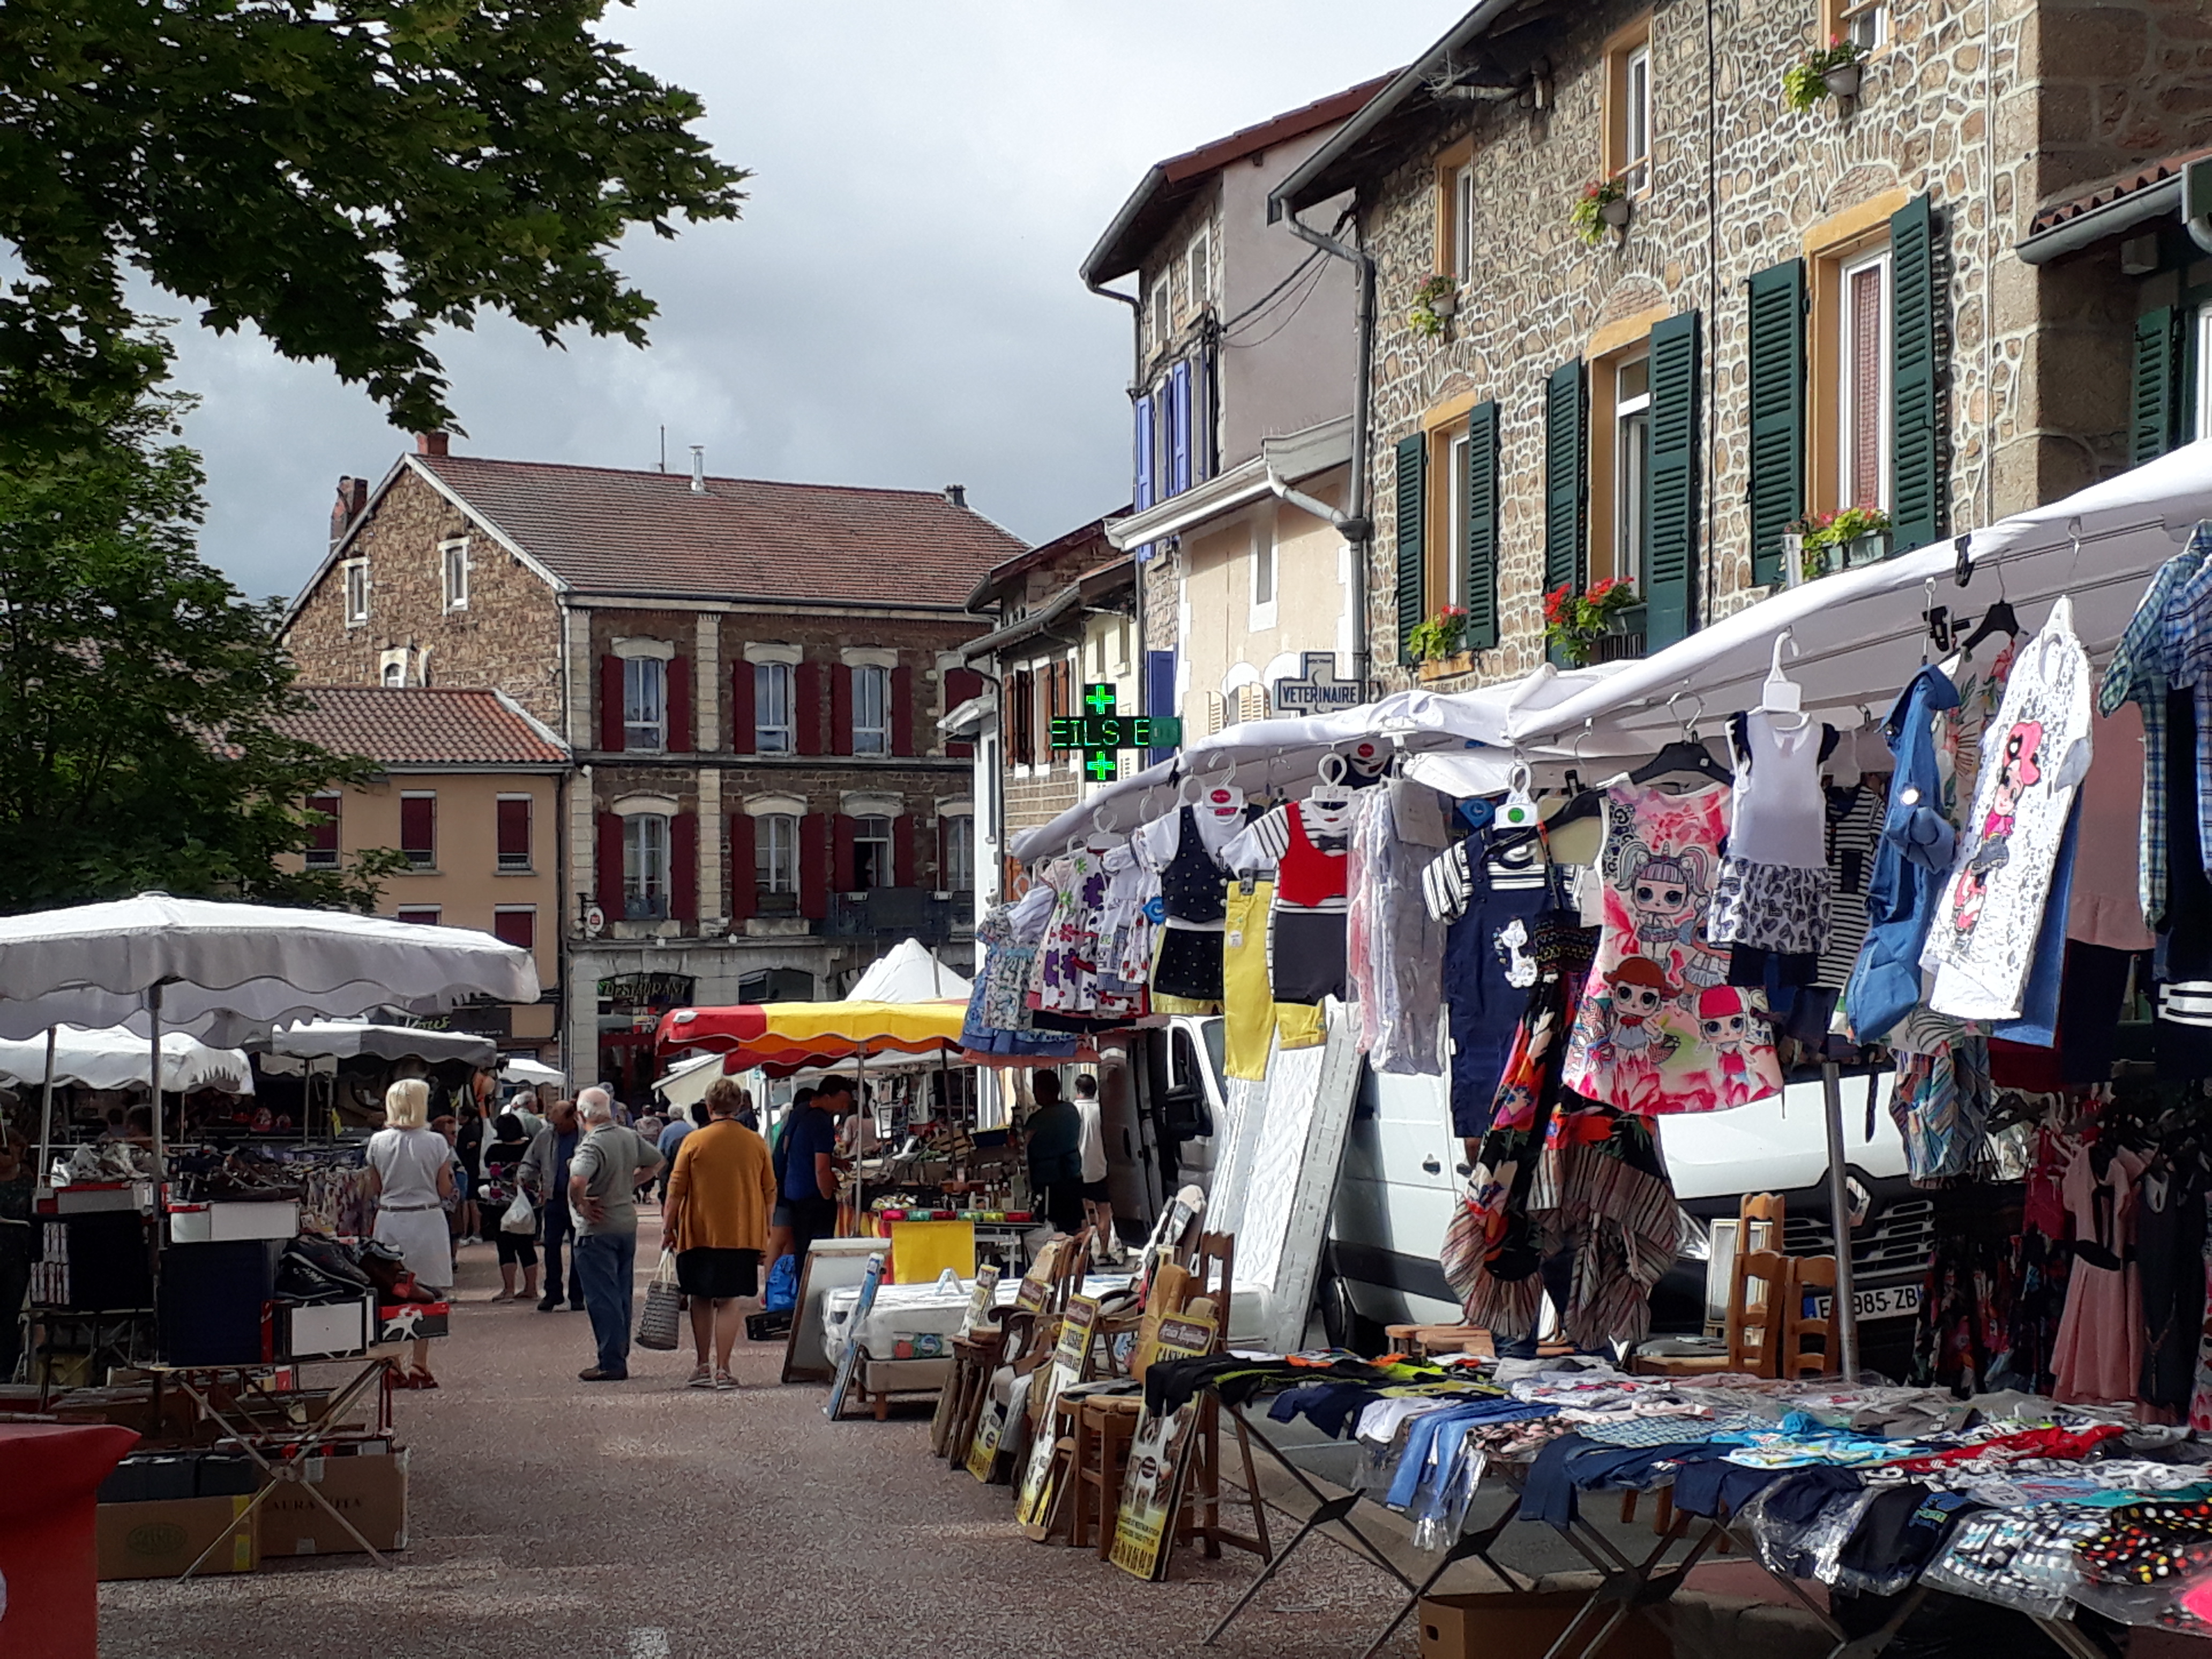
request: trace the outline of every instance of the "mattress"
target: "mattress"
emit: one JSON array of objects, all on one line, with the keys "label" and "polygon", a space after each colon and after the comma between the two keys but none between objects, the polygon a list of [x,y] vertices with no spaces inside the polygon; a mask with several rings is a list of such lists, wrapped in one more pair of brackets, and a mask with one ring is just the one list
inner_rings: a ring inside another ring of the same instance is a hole
[{"label": "mattress", "polygon": [[[953,1285],[941,1283],[879,1286],[873,1306],[860,1330],[860,1346],[870,1357],[878,1359],[947,1357],[974,1292],[973,1279]],[[833,1364],[842,1358],[860,1293],[859,1287],[848,1286],[830,1290],[823,1297],[823,1347]],[[1130,1276],[1091,1274],[1082,1286],[1086,1294],[1101,1295],[1127,1288]],[[1019,1280],[1002,1278],[996,1288],[994,1306],[1012,1306]],[[904,1352],[898,1346],[902,1341],[910,1345]]]}]

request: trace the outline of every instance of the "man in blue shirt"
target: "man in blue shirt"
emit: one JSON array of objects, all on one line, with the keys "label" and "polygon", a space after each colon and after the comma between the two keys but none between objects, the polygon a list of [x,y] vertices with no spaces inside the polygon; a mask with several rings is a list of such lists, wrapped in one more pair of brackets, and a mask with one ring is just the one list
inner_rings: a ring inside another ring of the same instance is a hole
[{"label": "man in blue shirt", "polygon": [[836,1237],[837,1218],[836,1120],[854,1107],[853,1085],[850,1079],[831,1077],[817,1085],[813,1100],[803,1107],[795,1103],[783,1136],[784,1173],[781,1194],[790,1211],[793,1253],[803,1259],[815,1239]]},{"label": "man in blue shirt", "polygon": [[693,1103],[688,1117],[680,1110],[672,1111],[670,1118],[657,1137],[656,1146],[664,1161],[658,1183],[658,1196],[665,1205],[669,1178],[672,1171],[677,1152],[684,1139],[694,1127],[704,1127],[707,1118],[707,1109],[702,1102]]},{"label": "man in blue shirt", "polygon": [[[570,1164],[580,1139],[580,1127],[574,1100],[557,1101],[549,1112],[547,1123],[534,1137],[521,1164],[521,1180],[526,1190],[544,1205],[542,1229],[544,1254],[544,1295],[537,1305],[540,1311],[552,1311],[562,1306],[563,1282],[562,1245],[568,1243],[572,1259],[575,1229],[569,1206]],[[574,1275],[571,1259],[568,1307],[574,1311],[585,1310],[582,1284]]]}]

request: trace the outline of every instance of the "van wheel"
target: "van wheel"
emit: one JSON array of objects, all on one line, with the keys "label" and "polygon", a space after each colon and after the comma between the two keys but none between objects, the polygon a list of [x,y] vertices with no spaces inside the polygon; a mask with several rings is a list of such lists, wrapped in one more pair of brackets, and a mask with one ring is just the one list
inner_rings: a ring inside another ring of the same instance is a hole
[{"label": "van wheel", "polygon": [[1327,1340],[1333,1348],[1353,1349],[1362,1321],[1358,1315],[1347,1285],[1340,1276],[1331,1275],[1317,1288],[1316,1301]]}]

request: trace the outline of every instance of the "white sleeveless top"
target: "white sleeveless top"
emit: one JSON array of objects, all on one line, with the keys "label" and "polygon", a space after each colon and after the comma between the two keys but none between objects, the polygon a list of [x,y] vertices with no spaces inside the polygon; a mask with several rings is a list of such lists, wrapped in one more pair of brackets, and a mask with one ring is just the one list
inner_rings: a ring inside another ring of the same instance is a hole
[{"label": "white sleeveless top", "polygon": [[1733,793],[1733,817],[1727,848],[1729,857],[1761,865],[1796,868],[1823,868],[1826,865],[1825,801],[1819,778],[1820,755],[1826,728],[1818,720],[1806,720],[1794,731],[1778,726],[1773,716],[1754,709],[1744,720],[1747,765],[1739,765]]}]

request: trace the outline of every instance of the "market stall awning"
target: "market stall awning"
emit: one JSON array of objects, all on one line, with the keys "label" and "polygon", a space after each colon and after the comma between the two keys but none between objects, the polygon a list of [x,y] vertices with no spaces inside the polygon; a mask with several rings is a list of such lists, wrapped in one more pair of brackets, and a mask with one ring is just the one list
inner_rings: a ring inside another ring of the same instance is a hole
[{"label": "market stall awning", "polygon": [[824,1065],[860,1055],[933,1053],[957,1049],[967,1004],[964,1000],[906,1004],[866,1001],[778,1003],[672,1010],[663,1017],[656,1034],[655,1048],[664,1055],[702,1048],[732,1056],[726,1069]]},{"label": "market stall awning", "polygon": [[[120,1026],[89,1030],[62,1025],[54,1035],[53,1077],[55,1083],[109,1091],[146,1086],[150,1054],[149,1037]],[[246,1054],[237,1049],[210,1047],[179,1031],[162,1037],[161,1086],[165,1091],[187,1093],[209,1087],[235,1094],[253,1093],[253,1079]],[[0,1079],[19,1088],[41,1088],[47,1075],[47,1041],[43,1037],[0,1042]]]},{"label": "market stall awning", "polygon": [[[2040,626],[2057,594],[2072,595],[2075,630],[2094,659],[2107,655],[2133,614],[2150,574],[2184,544],[2196,522],[2212,514],[2212,440],[2200,441],[2053,503],[1882,563],[1822,577],[1735,612],[1567,697],[1516,714],[1507,736],[1523,745],[1570,746],[1588,721],[1595,754],[1658,744],[1674,734],[1685,715],[1701,713],[1708,720],[1757,705],[1778,638],[1788,632],[1798,654],[1784,653],[1784,672],[1801,686],[1804,708],[1832,718],[1863,708],[1879,719],[1925,659],[1943,655],[1929,639],[1926,614],[1932,605],[1969,623],[2000,597],[2008,600],[2028,632]],[[1963,542],[1966,585],[1959,585]]]},{"label": "market stall awning", "polygon": [[428,1063],[459,1061],[489,1067],[498,1058],[495,1042],[490,1037],[465,1032],[348,1021],[316,1021],[273,1030],[266,1038],[250,1040],[246,1046],[251,1051],[298,1060],[371,1058],[385,1060],[415,1059]]},{"label": "market stall awning", "polygon": [[500,1073],[500,1081],[504,1084],[524,1086],[550,1085],[557,1087],[565,1086],[567,1080],[565,1073],[526,1057],[514,1056],[506,1061]]}]

